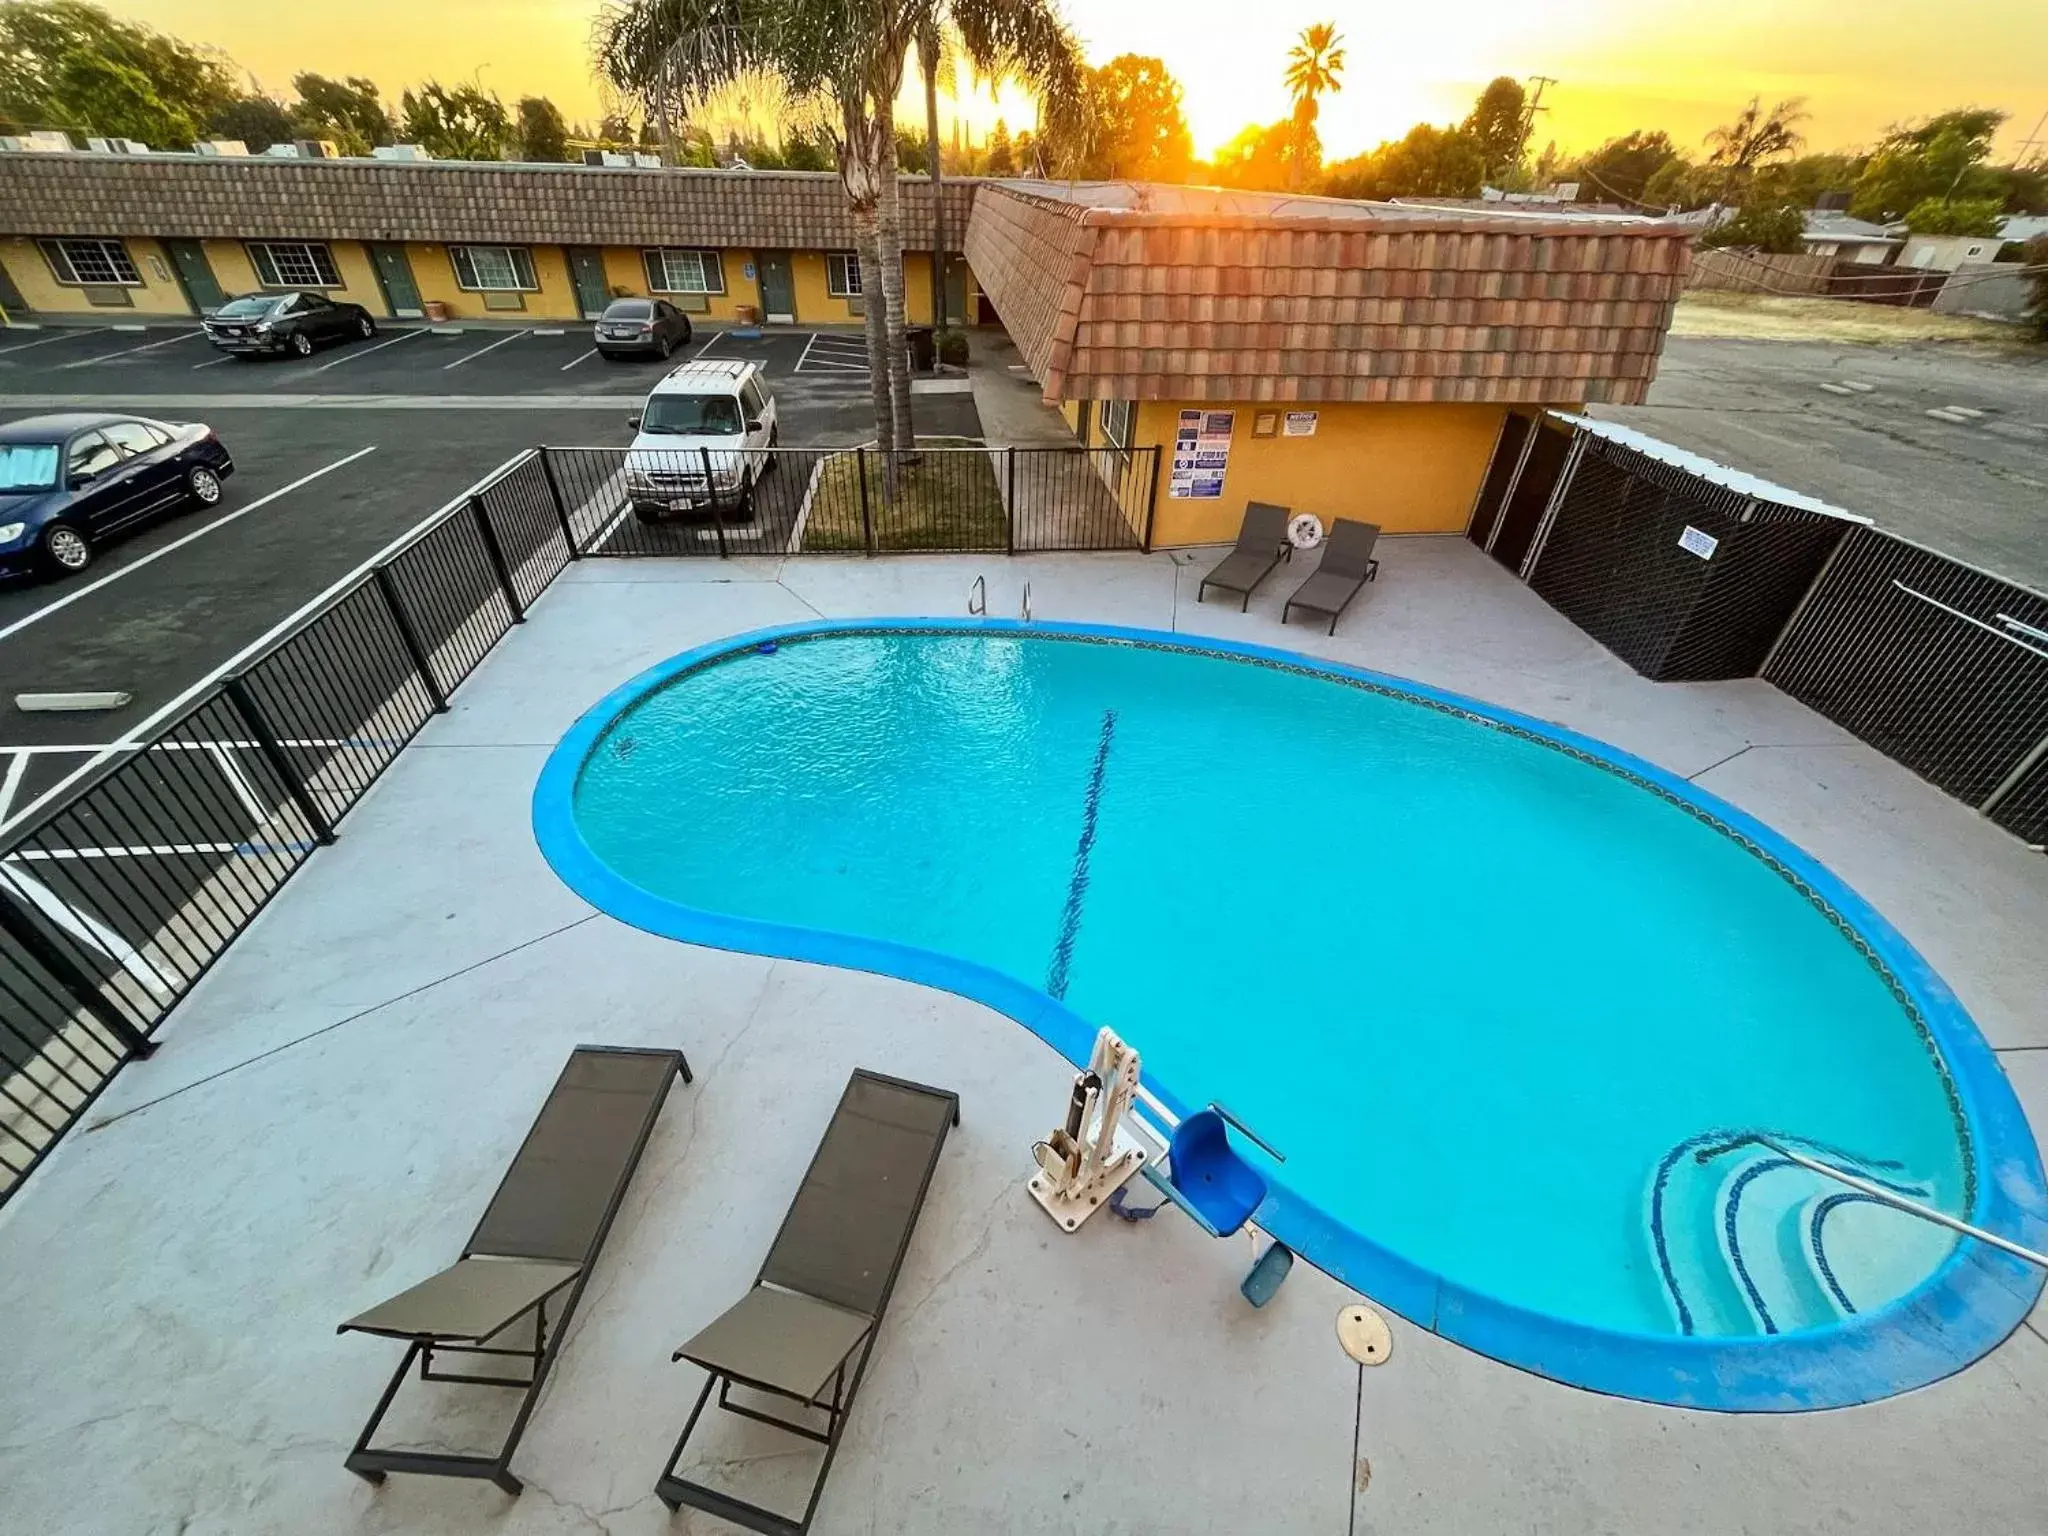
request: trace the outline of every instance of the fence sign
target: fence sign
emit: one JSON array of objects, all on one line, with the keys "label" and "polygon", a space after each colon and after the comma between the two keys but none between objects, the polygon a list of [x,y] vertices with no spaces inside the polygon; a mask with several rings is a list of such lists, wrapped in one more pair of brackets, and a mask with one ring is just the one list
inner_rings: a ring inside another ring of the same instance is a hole
[{"label": "fence sign", "polygon": [[1178,499],[1220,499],[1234,423],[1234,411],[1185,410],[1179,413],[1169,484],[1169,496]]},{"label": "fence sign", "polygon": [[1711,559],[1718,547],[1718,538],[1688,524],[1683,530],[1678,541],[1680,547],[1702,559]]}]

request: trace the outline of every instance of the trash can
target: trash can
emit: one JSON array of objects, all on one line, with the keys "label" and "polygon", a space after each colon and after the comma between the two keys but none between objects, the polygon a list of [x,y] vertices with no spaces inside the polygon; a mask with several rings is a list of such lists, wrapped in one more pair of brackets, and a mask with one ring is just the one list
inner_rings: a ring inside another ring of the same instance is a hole
[{"label": "trash can", "polygon": [[929,373],[935,369],[936,359],[935,332],[931,326],[911,326],[906,328],[906,342],[910,366],[916,372]]}]

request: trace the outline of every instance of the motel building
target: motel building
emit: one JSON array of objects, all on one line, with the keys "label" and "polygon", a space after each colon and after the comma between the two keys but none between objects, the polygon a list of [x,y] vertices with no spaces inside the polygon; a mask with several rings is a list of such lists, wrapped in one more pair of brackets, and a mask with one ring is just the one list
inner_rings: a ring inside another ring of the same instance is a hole
[{"label": "motel building", "polygon": [[[1376,523],[1389,533],[1469,533],[1480,514],[1487,544],[1506,564],[1534,530],[1569,440],[1545,412],[1643,400],[1688,266],[1691,229],[1659,219],[1402,206],[1152,185],[1026,181],[946,181],[948,251],[935,262],[930,180],[901,181],[908,320],[930,322],[935,272],[943,268],[949,314],[989,339],[1006,330],[1043,397],[1084,445],[1150,461],[1145,488],[1113,498],[1138,539],[1154,547],[1230,541],[1250,500]],[[194,317],[235,293],[313,288],[392,320],[571,322],[592,319],[613,297],[659,295],[712,325],[750,319],[803,328],[858,325],[862,280],[837,177],[805,173],[214,156],[0,152],[0,308],[43,321]]]}]

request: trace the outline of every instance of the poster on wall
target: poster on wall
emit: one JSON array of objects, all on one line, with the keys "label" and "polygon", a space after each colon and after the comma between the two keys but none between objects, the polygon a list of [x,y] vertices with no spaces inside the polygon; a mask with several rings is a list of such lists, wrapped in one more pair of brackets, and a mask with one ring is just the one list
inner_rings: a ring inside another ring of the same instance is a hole
[{"label": "poster on wall", "polygon": [[1289,437],[1315,436],[1318,423],[1318,412],[1313,410],[1287,412],[1285,419],[1285,435]]},{"label": "poster on wall", "polygon": [[1220,499],[1227,466],[1234,423],[1233,411],[1186,410],[1179,413],[1169,483],[1169,497],[1179,499]]}]

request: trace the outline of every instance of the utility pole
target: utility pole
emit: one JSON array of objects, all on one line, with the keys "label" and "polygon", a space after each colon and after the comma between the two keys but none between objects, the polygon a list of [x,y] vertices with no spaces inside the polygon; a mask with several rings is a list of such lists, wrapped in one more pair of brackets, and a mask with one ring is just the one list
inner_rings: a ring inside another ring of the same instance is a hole
[{"label": "utility pole", "polygon": [[2014,161],[2015,166],[2026,167],[2031,163],[2037,150],[2048,150],[2048,140],[2043,140],[2042,133],[2044,125],[2048,125],[2048,111],[2044,111],[2027,138],[2020,142]]},{"label": "utility pole", "polygon": [[1535,76],[1528,79],[1530,89],[1526,92],[1516,158],[1518,162],[1526,154],[1537,114],[1548,109],[1540,106],[1544,87],[1560,83],[1553,77]]}]

